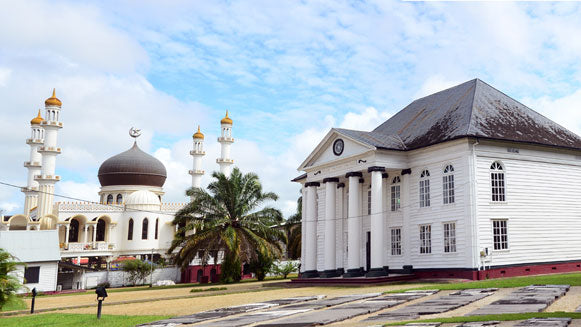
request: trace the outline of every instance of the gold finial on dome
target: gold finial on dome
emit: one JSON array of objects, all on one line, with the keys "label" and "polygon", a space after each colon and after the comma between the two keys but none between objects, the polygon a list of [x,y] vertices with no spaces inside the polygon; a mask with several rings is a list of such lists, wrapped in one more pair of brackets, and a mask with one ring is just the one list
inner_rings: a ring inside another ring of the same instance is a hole
[{"label": "gold finial on dome", "polygon": [[204,134],[200,132],[200,127],[198,124],[198,129],[196,133],[193,136],[194,139],[204,139]]},{"label": "gold finial on dome", "polygon": [[51,97],[45,100],[45,105],[48,106],[62,106],[62,102],[57,98],[56,97],[55,90],[53,87],[53,93]]},{"label": "gold finial on dome", "polygon": [[44,119],[41,117],[40,108],[38,111],[38,115],[30,121],[31,125],[40,125]]},{"label": "gold finial on dome", "polygon": [[228,113],[228,109],[226,112],[226,116],[221,120],[221,124],[228,124],[232,125],[233,122],[231,118],[229,118]]}]

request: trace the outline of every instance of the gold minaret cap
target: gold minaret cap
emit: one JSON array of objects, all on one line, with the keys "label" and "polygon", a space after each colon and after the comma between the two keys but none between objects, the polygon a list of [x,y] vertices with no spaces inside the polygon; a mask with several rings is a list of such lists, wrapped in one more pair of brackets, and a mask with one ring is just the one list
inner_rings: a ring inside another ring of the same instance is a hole
[{"label": "gold minaret cap", "polygon": [[53,93],[51,97],[45,100],[45,106],[62,106],[62,102],[57,98],[56,97],[55,93],[55,89],[53,89]]},{"label": "gold minaret cap", "polygon": [[228,116],[228,109],[226,112],[226,116],[221,120],[221,124],[228,124],[232,125],[233,123],[232,118],[231,120]]},{"label": "gold minaret cap", "polygon": [[33,118],[30,122],[31,125],[40,125],[44,119],[41,116],[40,110],[39,108],[37,117]]},{"label": "gold minaret cap", "polygon": [[198,129],[196,133],[194,133],[193,138],[196,139],[202,139],[203,141],[204,137],[204,134],[200,132],[200,127],[198,124]]}]

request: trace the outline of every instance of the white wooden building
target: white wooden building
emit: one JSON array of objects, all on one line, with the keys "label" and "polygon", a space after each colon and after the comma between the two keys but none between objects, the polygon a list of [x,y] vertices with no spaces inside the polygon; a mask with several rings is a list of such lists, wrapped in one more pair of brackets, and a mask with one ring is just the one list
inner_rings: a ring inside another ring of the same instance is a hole
[{"label": "white wooden building", "polygon": [[581,270],[581,210],[578,199],[581,189],[581,138],[480,80],[476,79],[414,101],[371,132],[333,128],[299,167],[306,173],[293,180],[302,184],[303,200],[301,278],[324,277],[379,277],[394,273],[413,273],[421,277],[460,277],[474,279],[530,274]]},{"label": "white wooden building", "polygon": [[15,257],[18,262],[23,263],[18,268],[15,274],[24,286],[17,292],[22,293],[30,292],[34,287],[39,291],[55,291],[57,287],[57,282],[58,264],[60,260],[60,254],[58,244],[58,235],[56,230],[45,230],[32,233],[25,231],[0,231],[0,247]]}]

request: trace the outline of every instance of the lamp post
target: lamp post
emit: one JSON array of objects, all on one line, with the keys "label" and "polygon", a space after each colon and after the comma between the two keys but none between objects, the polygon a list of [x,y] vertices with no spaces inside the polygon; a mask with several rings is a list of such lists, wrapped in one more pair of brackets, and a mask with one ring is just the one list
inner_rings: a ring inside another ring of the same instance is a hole
[{"label": "lamp post", "polygon": [[102,305],[103,300],[108,296],[106,290],[106,288],[102,286],[98,286],[100,287],[97,287],[95,293],[97,294],[98,308],[97,315],[97,319],[100,319],[101,317]]},{"label": "lamp post", "polygon": [[31,312],[30,310],[31,315],[32,314],[34,313],[35,302],[35,298],[37,294],[36,288],[33,288],[31,294],[32,292]]}]

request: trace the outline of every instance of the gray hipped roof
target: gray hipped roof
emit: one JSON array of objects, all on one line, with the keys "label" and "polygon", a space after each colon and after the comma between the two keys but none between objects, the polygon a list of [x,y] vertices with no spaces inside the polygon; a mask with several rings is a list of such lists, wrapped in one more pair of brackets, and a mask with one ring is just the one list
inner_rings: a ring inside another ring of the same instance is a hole
[{"label": "gray hipped roof", "polygon": [[576,149],[581,149],[581,138],[575,134],[478,79],[472,80],[414,101],[371,132],[340,129],[335,129],[340,133],[377,148],[397,150],[411,150],[464,137],[472,137],[520,142]]}]

